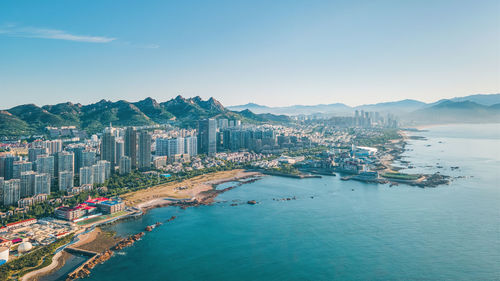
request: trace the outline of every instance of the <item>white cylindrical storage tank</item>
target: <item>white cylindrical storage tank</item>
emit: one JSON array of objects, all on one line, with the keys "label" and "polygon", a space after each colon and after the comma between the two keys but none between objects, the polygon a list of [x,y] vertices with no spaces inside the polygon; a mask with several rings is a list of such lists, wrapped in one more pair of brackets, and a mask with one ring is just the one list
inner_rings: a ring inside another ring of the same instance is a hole
[{"label": "white cylindrical storage tank", "polygon": [[0,247],[0,260],[5,260],[7,262],[9,258],[9,247]]},{"label": "white cylindrical storage tank", "polygon": [[18,247],[18,252],[21,253],[27,252],[31,250],[32,248],[32,244],[29,242],[22,242]]}]

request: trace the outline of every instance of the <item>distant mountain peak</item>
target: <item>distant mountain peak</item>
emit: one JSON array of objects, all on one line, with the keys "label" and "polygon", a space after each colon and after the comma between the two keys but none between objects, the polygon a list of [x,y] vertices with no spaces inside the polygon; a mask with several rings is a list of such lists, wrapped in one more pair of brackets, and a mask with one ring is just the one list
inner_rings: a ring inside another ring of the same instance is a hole
[{"label": "distant mountain peak", "polygon": [[185,101],[186,100],[182,95],[178,95],[173,99],[176,101]]},{"label": "distant mountain peak", "polygon": [[217,108],[222,111],[222,110],[226,110],[225,109],[221,102],[220,102],[214,98],[212,97],[210,97],[207,102],[212,106]]},{"label": "distant mountain peak", "polygon": [[203,101],[203,100],[200,96],[196,96],[192,98],[191,99],[191,100],[197,103]]},{"label": "distant mountain peak", "polygon": [[150,97],[148,97],[135,103],[134,104],[138,105],[142,105],[156,107],[159,105],[158,102],[154,99]]},{"label": "distant mountain peak", "polygon": [[110,101],[105,99],[101,99],[98,103],[97,101],[97,104],[103,104],[111,102]]}]

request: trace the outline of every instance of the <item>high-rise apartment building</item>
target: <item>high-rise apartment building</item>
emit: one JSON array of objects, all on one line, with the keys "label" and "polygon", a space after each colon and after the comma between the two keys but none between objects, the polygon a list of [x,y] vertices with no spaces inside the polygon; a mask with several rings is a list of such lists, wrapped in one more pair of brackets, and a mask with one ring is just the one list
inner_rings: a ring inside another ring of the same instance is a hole
[{"label": "high-rise apartment building", "polygon": [[228,119],[218,119],[218,128],[220,129],[224,129],[228,128],[229,124]]},{"label": "high-rise apartment building", "polygon": [[1,189],[2,195],[2,202],[4,206],[8,206],[17,204],[17,201],[21,200],[20,199],[20,179],[10,179],[12,180],[7,180],[3,181],[3,184]]},{"label": "high-rise apartment building", "polygon": [[138,133],[138,144],[137,165],[138,169],[145,170],[150,169],[151,165],[151,135],[146,131],[142,131]]},{"label": "high-rise apartment building", "polygon": [[34,188],[34,194],[32,195],[45,194],[50,194],[51,180],[51,176],[48,174],[43,173],[45,174],[37,174],[35,175]]},{"label": "high-rise apartment building", "polygon": [[110,162],[111,166],[114,167],[116,162],[115,163],[116,144],[115,137],[111,129],[113,128],[107,128],[103,134],[102,136],[101,143],[101,160],[105,160]]},{"label": "high-rise apartment building", "polygon": [[80,186],[84,185],[85,184],[94,184],[93,169],[92,167],[81,167],[79,171],[79,180]]},{"label": "high-rise apartment building", "polygon": [[90,151],[86,150],[82,152],[81,159],[80,167],[90,167],[96,163],[96,152],[94,151]]},{"label": "high-rise apartment building", "polygon": [[5,181],[12,179],[14,175],[14,163],[19,158],[10,155],[7,155],[0,157],[0,177],[3,177]]},{"label": "high-rise apartment building", "polygon": [[43,147],[32,147],[34,148],[29,148],[28,153],[28,161],[34,163],[39,155],[43,155],[48,154],[48,149]]},{"label": "high-rise apartment building", "polygon": [[197,137],[193,136],[189,136],[184,138],[184,152],[185,154],[189,154],[191,156],[195,156],[198,154],[198,150]]},{"label": "high-rise apartment building", "polygon": [[20,179],[23,172],[31,171],[34,169],[32,169],[33,167],[32,162],[20,161],[15,161],[13,164],[13,178]]},{"label": "high-rise apartment building", "polygon": [[55,160],[54,156],[44,155],[39,155],[35,162],[35,167],[36,172],[40,174],[44,173],[48,174],[51,178],[54,177],[57,172],[56,170],[55,172]]},{"label": "high-rise apartment building", "polygon": [[120,159],[119,164],[119,173],[123,175],[123,174],[127,174],[131,172],[131,162],[130,157],[126,156],[122,156]]},{"label": "high-rise apartment building", "polygon": [[93,172],[93,179],[94,183],[100,184],[104,183],[106,179],[108,179],[111,173],[111,166],[109,161],[103,160],[98,160],[96,164],[92,166]]},{"label": "high-rise apartment building", "polygon": [[125,155],[124,152],[124,141],[122,140],[117,140],[115,144],[115,163],[118,164],[121,158],[121,157]]},{"label": "high-rise apartment building", "polygon": [[74,181],[73,172],[69,171],[60,171],[58,175],[59,189],[60,191],[64,191],[71,190],[74,186]]},{"label": "high-rise apartment building", "polygon": [[79,173],[81,167],[82,161],[83,151],[86,149],[82,146],[78,146],[78,147],[71,148],[70,151],[74,153],[74,171],[76,174]]},{"label": "high-rise apartment building", "polygon": [[39,146],[45,148],[48,150],[48,154],[52,155],[62,151],[62,140],[48,140],[46,141],[40,142]]},{"label": "high-rise apartment building", "polygon": [[26,197],[33,196],[35,191],[35,179],[36,173],[32,171],[28,171],[30,172],[25,172],[21,173],[20,178],[20,198],[24,198]]},{"label": "high-rise apartment building", "polygon": [[216,134],[217,124],[215,119],[206,119],[198,121],[198,153],[204,153],[210,155],[214,155],[216,152]]},{"label": "high-rise apartment building", "polygon": [[64,172],[69,172],[74,173],[74,152],[62,151],[57,153],[56,162],[57,169],[57,173]]},{"label": "high-rise apartment building", "polygon": [[137,132],[134,127],[129,127],[125,130],[124,143],[124,155],[130,157],[132,170],[133,169],[137,169],[137,143],[138,139]]}]

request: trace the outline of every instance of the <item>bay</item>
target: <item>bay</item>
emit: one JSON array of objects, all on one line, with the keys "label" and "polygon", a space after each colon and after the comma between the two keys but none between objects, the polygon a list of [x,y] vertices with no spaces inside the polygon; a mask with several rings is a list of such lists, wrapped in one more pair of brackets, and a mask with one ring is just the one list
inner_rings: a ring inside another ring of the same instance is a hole
[{"label": "bay", "polygon": [[[394,186],[341,181],[339,177],[324,177],[320,179],[296,179],[277,177],[266,177],[253,183],[243,185],[219,196],[215,205],[184,209],[170,207],[154,209],[139,219],[114,225],[111,229],[124,236],[141,231],[148,225],[175,215],[177,219],[153,230],[131,247],[125,248],[104,264],[97,266],[92,272],[88,280],[355,280],[500,280],[500,131],[498,123],[481,125],[454,125],[430,127],[426,132],[410,133],[426,137],[426,140],[410,140],[404,156],[414,167],[406,172],[439,172],[457,177],[450,185],[424,189],[404,185]],[[297,198],[287,201],[277,201],[272,198]],[[249,200],[259,201],[257,205],[244,204]],[[236,201],[239,206],[229,206]]]}]

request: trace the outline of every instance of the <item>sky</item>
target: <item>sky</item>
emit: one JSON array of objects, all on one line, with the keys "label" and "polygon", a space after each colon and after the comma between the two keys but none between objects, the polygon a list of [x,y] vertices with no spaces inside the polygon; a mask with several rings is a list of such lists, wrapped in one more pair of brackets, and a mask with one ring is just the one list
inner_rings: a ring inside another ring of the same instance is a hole
[{"label": "sky", "polygon": [[2,0],[0,4],[0,110],[28,102],[43,105],[69,101],[84,104],[96,102],[102,99],[137,101],[149,96],[162,102],[178,95],[214,97],[226,105],[236,105],[251,102],[272,106],[323,104],[341,102],[352,106],[364,104],[405,99],[415,99],[427,102],[471,94],[500,92],[500,1],[478,0],[470,1],[448,0],[392,1],[378,0],[340,1],[292,0],[204,1],[190,0],[175,1],[119,0],[54,0],[46,1]]}]

